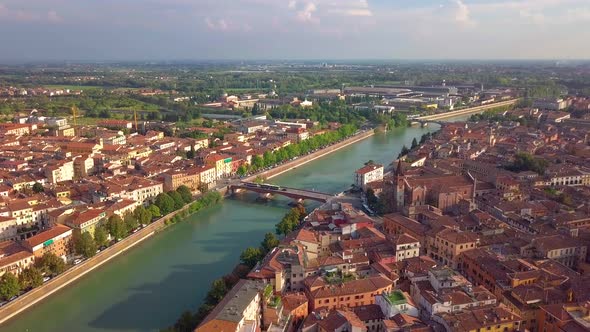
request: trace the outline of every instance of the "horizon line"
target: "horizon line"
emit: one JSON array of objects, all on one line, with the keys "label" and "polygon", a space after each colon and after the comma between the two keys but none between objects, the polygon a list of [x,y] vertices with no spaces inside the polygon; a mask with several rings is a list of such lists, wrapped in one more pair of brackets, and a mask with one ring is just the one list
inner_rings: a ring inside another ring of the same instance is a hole
[{"label": "horizon line", "polygon": [[0,60],[0,66],[27,65],[60,64],[123,64],[127,63],[140,64],[160,64],[173,63],[177,64],[188,63],[231,63],[242,62],[246,63],[265,62],[271,63],[282,62],[333,62],[338,63],[347,62],[351,63],[358,62],[486,62],[490,63],[497,62],[590,62],[590,58],[585,59],[581,58],[577,59],[573,58],[395,58],[391,59],[385,58],[266,58],[250,59],[228,58],[223,58],[215,59],[211,58],[195,59],[186,59],[179,58],[175,59],[73,59],[44,59],[31,60],[15,59],[6,59]]}]

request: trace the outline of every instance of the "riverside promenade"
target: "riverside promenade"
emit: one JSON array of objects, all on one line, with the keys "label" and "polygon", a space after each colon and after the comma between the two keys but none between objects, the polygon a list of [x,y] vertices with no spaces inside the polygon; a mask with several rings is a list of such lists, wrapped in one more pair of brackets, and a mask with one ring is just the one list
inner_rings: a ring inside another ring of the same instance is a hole
[{"label": "riverside promenade", "polygon": [[461,116],[465,116],[475,114],[482,113],[488,110],[500,107],[511,106],[515,105],[520,99],[509,99],[511,100],[502,101],[474,107],[441,113],[437,114],[422,116],[415,119],[413,121],[424,122],[422,123],[431,122],[442,121],[449,118]]},{"label": "riverside promenade", "polygon": [[296,159],[277,166],[269,170],[257,173],[241,180],[245,182],[250,182],[255,180],[259,176],[269,179],[275,177],[307,163],[323,157],[336,151],[370,137],[375,133],[373,129],[369,129],[361,132],[344,140],[304,156],[301,156]]},{"label": "riverside promenade", "polygon": [[167,215],[150,224],[116,243],[88,259],[74,266],[40,286],[35,288],[3,306],[0,309],[0,324],[6,321],[70,284],[102,265],[136,245],[152,236],[158,231],[167,227],[166,222],[171,219],[179,213],[190,207],[189,203],[182,208]]},{"label": "riverside promenade", "polygon": [[[187,204],[186,206],[159,219],[153,223],[141,229],[102,251],[93,257],[84,261],[79,264],[74,266],[42,285],[26,293],[14,300],[1,307],[0,308],[0,324],[3,323],[55,293],[79,279],[90,272],[143,241],[149,238],[157,232],[167,227],[166,222],[181,212],[188,208],[191,204]],[[248,179],[252,180],[259,176],[270,178],[286,172],[299,166],[307,163],[374,135],[374,130],[367,130],[342,141],[310,154],[278,166],[272,169],[253,175],[243,180],[249,181]],[[221,194],[225,194],[227,186],[223,185],[218,185],[217,189]]]}]

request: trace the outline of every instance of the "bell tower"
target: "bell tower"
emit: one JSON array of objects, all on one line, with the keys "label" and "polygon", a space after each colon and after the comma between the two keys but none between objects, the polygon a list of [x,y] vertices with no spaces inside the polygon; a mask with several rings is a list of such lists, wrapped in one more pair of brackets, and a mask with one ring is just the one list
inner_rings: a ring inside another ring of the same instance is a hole
[{"label": "bell tower", "polygon": [[394,205],[397,211],[402,211],[404,206],[405,190],[405,177],[404,173],[401,159],[400,159],[394,173]]}]

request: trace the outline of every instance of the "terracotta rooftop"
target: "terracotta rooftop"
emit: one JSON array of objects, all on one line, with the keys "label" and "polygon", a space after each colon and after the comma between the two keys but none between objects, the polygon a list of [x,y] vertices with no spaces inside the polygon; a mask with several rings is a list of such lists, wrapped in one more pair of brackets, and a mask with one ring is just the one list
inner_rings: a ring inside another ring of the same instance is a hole
[{"label": "terracotta rooftop", "polygon": [[25,240],[26,245],[30,248],[32,248],[36,246],[63,234],[67,232],[71,231],[71,228],[64,225],[58,224],[53,227],[45,231],[39,233]]}]

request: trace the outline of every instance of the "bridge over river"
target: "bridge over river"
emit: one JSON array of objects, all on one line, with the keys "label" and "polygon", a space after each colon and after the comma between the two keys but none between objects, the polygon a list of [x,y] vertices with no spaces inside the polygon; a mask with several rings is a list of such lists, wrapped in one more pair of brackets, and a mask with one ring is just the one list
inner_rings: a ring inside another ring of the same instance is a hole
[{"label": "bridge over river", "polygon": [[[114,332],[119,331],[134,332],[157,331],[173,324],[185,309],[193,311],[202,304],[212,282],[221,276],[232,271],[239,259],[240,254],[246,247],[257,247],[267,232],[274,232],[274,225],[283,218],[287,210],[283,202],[272,201],[264,203],[254,203],[250,196],[238,199],[227,199],[217,206],[205,209],[166,229],[153,235],[150,239],[118,256],[57,293],[50,296],[14,318],[0,325],[0,332],[30,331],[39,332],[69,331],[82,332]],[[438,125],[424,128],[418,127],[393,128],[386,133],[380,133],[298,167],[271,180],[282,188],[299,188],[308,189],[306,196],[320,197],[317,192],[336,194],[349,188],[352,181],[352,174],[364,161],[371,160],[381,164],[387,164],[398,155],[403,145],[409,146],[414,138],[419,140],[421,135],[438,130]],[[305,200],[307,210],[315,208],[319,202]],[[242,185],[239,181],[226,184]]]},{"label": "bridge over river", "polygon": [[266,184],[261,184],[250,182],[240,182],[240,183],[228,185],[230,192],[234,193],[242,191],[249,191],[262,194],[281,195],[296,200],[312,200],[324,203],[335,197],[333,194],[324,193],[311,190],[292,188]]}]

